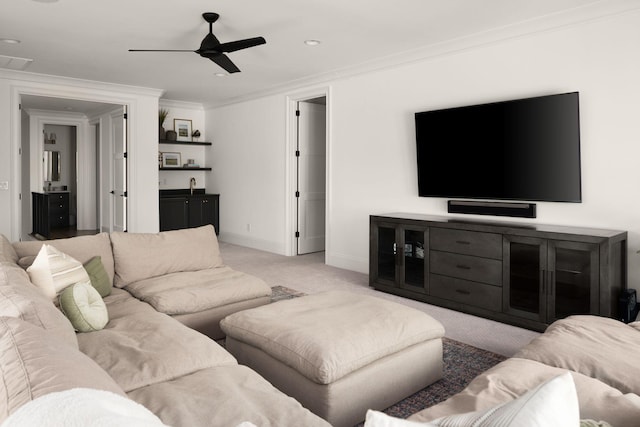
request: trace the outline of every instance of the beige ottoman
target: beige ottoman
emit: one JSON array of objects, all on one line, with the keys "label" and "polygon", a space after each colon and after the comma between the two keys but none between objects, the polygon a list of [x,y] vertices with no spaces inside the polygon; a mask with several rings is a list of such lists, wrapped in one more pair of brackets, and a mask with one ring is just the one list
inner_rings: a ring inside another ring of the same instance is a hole
[{"label": "beige ottoman", "polygon": [[283,392],[297,399],[307,408],[337,427],[350,427],[363,420],[367,409],[384,409],[441,378],[443,369],[442,352],[442,338],[444,330],[441,324],[428,315],[412,308],[382,299],[346,292],[331,291],[292,299],[232,314],[221,321],[221,328],[227,334],[226,347],[240,362],[254,369]]}]

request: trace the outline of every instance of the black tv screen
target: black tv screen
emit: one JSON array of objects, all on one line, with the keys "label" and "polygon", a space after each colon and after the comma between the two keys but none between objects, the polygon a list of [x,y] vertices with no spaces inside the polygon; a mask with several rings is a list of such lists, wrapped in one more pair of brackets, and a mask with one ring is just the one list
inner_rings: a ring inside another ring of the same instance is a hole
[{"label": "black tv screen", "polygon": [[580,132],[579,119],[579,92],[561,94],[422,112],[415,114],[419,195],[425,197],[567,202],[581,202]]}]

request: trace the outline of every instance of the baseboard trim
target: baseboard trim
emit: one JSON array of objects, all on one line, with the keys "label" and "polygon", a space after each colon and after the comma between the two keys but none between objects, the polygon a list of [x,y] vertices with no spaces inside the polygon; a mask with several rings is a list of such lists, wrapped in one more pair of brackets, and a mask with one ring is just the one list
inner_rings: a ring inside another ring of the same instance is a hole
[{"label": "baseboard trim", "polygon": [[224,232],[220,232],[218,239],[219,241],[264,251],[286,256],[286,251],[282,242],[275,242],[267,240],[253,238],[236,233]]}]

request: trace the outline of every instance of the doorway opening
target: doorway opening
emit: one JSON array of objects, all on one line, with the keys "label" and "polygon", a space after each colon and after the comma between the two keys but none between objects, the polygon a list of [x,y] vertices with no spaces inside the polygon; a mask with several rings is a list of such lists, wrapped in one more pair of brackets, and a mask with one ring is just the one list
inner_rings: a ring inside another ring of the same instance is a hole
[{"label": "doorway opening", "polygon": [[314,96],[295,100],[295,128],[293,140],[294,144],[295,160],[292,171],[294,186],[293,216],[294,220],[294,236],[293,255],[301,255],[326,251],[327,195],[327,99],[326,95]]},{"label": "doorway opening", "polygon": [[[96,234],[102,231],[112,231],[125,221],[116,221],[111,213],[116,212],[113,192],[114,170],[124,172],[121,165],[116,165],[112,162],[114,149],[127,146],[116,142],[126,140],[127,127],[124,119],[124,105],[32,95],[21,95],[21,114],[21,191],[22,196],[21,213],[20,240],[65,238],[80,235]],[[48,163],[46,159],[55,159],[56,163]],[[126,211],[120,217],[126,218]]]}]

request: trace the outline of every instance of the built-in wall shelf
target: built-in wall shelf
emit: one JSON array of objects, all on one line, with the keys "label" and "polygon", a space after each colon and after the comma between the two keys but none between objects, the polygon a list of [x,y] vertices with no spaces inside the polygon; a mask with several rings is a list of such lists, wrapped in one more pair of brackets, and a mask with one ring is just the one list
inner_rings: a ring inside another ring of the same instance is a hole
[{"label": "built-in wall shelf", "polygon": [[212,144],[211,142],[203,141],[204,142],[187,141],[165,140],[160,139],[162,140],[159,140],[159,144],[164,144],[181,145],[202,146],[211,146]]},{"label": "built-in wall shelf", "polygon": [[210,167],[160,167],[159,170],[164,171],[182,171],[186,170],[197,171],[210,171],[213,169]]}]

